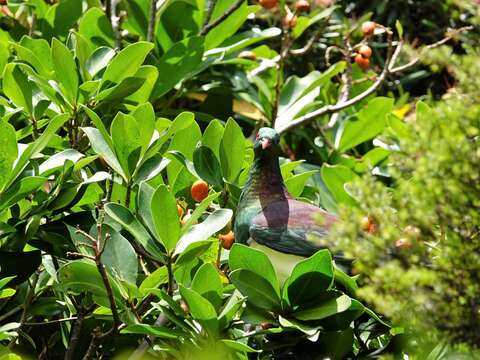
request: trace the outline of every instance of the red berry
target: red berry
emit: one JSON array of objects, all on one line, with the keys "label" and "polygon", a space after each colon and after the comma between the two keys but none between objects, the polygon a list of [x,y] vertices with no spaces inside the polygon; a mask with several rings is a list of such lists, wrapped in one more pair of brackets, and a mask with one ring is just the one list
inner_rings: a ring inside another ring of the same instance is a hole
[{"label": "red berry", "polygon": [[359,49],[358,53],[362,55],[365,58],[369,59],[371,57],[372,53],[372,49],[367,45],[362,45]]},{"label": "red berry", "polygon": [[362,24],[361,29],[364,35],[372,35],[374,32],[376,26],[375,22],[371,21],[367,21]]},{"label": "red berry", "polygon": [[208,196],[209,189],[208,187],[208,183],[202,180],[196,180],[191,187],[191,195],[194,200],[198,202],[202,201],[204,199]]},{"label": "red berry", "polygon": [[183,212],[184,212],[182,207],[178,204],[177,205],[178,214],[179,218],[182,218],[183,214]]},{"label": "red berry", "polygon": [[368,69],[369,65],[369,60],[368,58],[364,58],[361,54],[357,54],[355,57],[355,63],[364,71]]},{"label": "red berry", "polygon": [[224,249],[228,250],[232,247],[235,240],[235,237],[233,231],[229,231],[228,233],[224,235],[222,233],[219,237],[220,240]]},{"label": "red berry", "polygon": [[306,0],[298,0],[295,4],[295,8],[297,12],[308,12],[310,9],[310,3]]},{"label": "red berry", "polygon": [[285,28],[293,28],[296,26],[297,22],[297,17],[292,13],[288,13],[283,19],[283,24]]},{"label": "red berry", "polygon": [[277,6],[278,2],[277,0],[259,0],[259,4],[266,9],[271,9]]}]

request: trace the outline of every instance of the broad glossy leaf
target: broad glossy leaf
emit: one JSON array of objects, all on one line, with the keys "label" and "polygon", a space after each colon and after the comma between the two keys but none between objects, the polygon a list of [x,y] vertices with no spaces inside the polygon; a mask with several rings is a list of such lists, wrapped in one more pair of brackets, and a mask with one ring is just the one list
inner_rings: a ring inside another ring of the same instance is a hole
[{"label": "broad glossy leaf", "polygon": [[281,304],[280,299],[276,290],[267,279],[256,273],[245,269],[237,269],[230,273],[230,280],[242,294],[247,297],[248,302],[258,308],[272,311],[281,309]]},{"label": "broad glossy leaf", "polygon": [[[109,144],[109,141],[104,138],[99,130],[95,128],[91,127],[85,127],[81,129],[85,132],[85,133],[89,139],[92,149],[103,158],[112,169],[117,172],[127,183],[129,179],[126,173],[125,173],[116,156]],[[111,140],[109,137],[107,139]]]},{"label": "broad glossy leaf", "polygon": [[211,149],[215,155],[218,160],[220,157],[220,147],[221,141],[223,137],[224,131],[224,127],[219,120],[213,119],[215,120],[210,121],[208,125],[203,134],[202,141],[202,145],[207,147]]},{"label": "broad glossy leaf", "polygon": [[89,40],[97,46],[105,46],[114,47],[114,36],[112,28],[111,23],[105,14],[99,7],[93,7],[88,9],[82,17],[79,22],[79,33]]},{"label": "broad glossy leaf", "polygon": [[190,73],[193,73],[195,69],[199,66],[202,60],[204,41],[204,37],[191,37],[174,44],[162,57],[161,57],[157,65],[159,73],[159,77],[154,89],[152,97],[156,99],[160,97],[169,91],[178,83],[188,78]]},{"label": "broad glossy leaf", "polygon": [[142,282],[140,286],[140,290],[144,292],[151,288],[157,288],[162,285],[167,283],[168,281],[168,272],[166,266],[162,266],[157,269],[148,275],[147,276]]},{"label": "broad glossy leaf", "polygon": [[59,41],[53,38],[51,51],[53,64],[57,80],[69,101],[72,105],[76,104],[79,82],[76,64],[73,58],[73,56],[69,49]]},{"label": "broad glossy leaf", "polygon": [[138,269],[138,262],[136,253],[134,249],[127,239],[123,237],[120,233],[112,229],[109,230],[110,238],[106,240],[103,253],[101,258],[103,263],[110,271],[112,275],[119,279],[132,284],[136,284]]},{"label": "broad glossy leaf", "polygon": [[393,110],[394,98],[378,97],[371,100],[354,116],[348,119],[345,124],[340,138],[337,138],[336,145],[337,149],[341,152],[344,152],[366,141],[371,139],[380,133],[384,128],[386,124],[386,117]]},{"label": "broad glossy leaf", "polygon": [[308,258],[299,262],[294,268],[290,276],[284,284],[283,293],[283,298],[287,300],[291,306],[301,306],[313,302],[332,285],[334,277],[332,258],[328,250],[320,250],[315,254]]},{"label": "broad glossy leaf", "polygon": [[304,321],[313,320],[320,320],[344,311],[348,310],[351,305],[351,300],[348,296],[335,291],[331,291],[322,298],[324,299],[318,299],[319,303],[305,310],[298,311],[292,314],[296,319]]},{"label": "broad glossy leaf", "polygon": [[80,159],[84,157],[84,155],[76,150],[72,149],[67,149],[60,152],[56,153],[43,162],[39,167],[39,174],[43,176],[48,176],[57,170],[63,168],[64,164],[68,160],[72,161],[76,164]]},{"label": "broad glossy leaf", "polygon": [[151,237],[148,232],[133,215],[127,208],[120,204],[114,203],[109,203],[104,206],[105,211],[110,217],[121,225],[145,248],[148,253],[159,260],[163,260],[164,256],[155,242]]},{"label": "broad glossy leaf", "polygon": [[26,112],[31,115],[33,113],[32,96],[33,98],[32,90],[33,86],[29,81],[27,77],[16,63],[10,63],[5,66],[3,73],[3,91],[8,98],[10,98],[15,105],[22,108]]},{"label": "broad glossy leaf", "polygon": [[87,70],[91,77],[95,77],[100,71],[106,68],[115,55],[115,51],[108,47],[103,46],[96,49],[91,55],[86,62],[85,66]]},{"label": "broad glossy leaf", "polygon": [[194,225],[187,231],[182,235],[177,245],[175,250],[175,254],[179,254],[183,252],[189,245],[198,241],[206,240],[217,232],[224,228],[230,220],[233,213],[231,209],[217,209],[212,213],[202,222],[196,225]]},{"label": "broad glossy leaf", "polygon": [[155,126],[155,113],[152,104],[147,102],[139,105],[133,110],[131,114],[137,123],[137,127],[141,135],[140,142],[141,140],[142,155],[144,154],[151,141],[154,132]]},{"label": "broad glossy leaf", "polygon": [[346,167],[342,165],[337,165],[331,166],[324,164],[321,169],[321,173],[322,179],[325,183],[337,202],[349,205],[354,205],[356,204],[353,198],[346,192],[345,188],[345,184],[354,180],[357,176],[353,171]]},{"label": "broad glossy leaf", "polygon": [[191,288],[199,294],[206,298],[213,306],[217,311],[222,303],[223,288],[221,280],[218,271],[215,266],[211,263],[205,263],[196,272],[192,282]]},{"label": "broad glossy leaf", "polygon": [[245,154],[245,139],[239,125],[231,118],[227,122],[220,147],[220,159],[222,171],[224,178],[230,182],[234,182],[243,166],[243,162]]},{"label": "broad glossy leaf", "polygon": [[[106,290],[101,276],[96,266],[92,261],[76,260],[68,263],[59,269],[59,282],[63,289],[71,291],[75,293],[87,292],[105,299],[108,303]],[[115,302],[120,307],[124,307],[124,301],[117,283],[109,274],[108,279],[111,286]]]},{"label": "broad glossy leaf", "polygon": [[136,103],[140,103],[148,101],[150,98],[159,75],[158,69],[151,65],[142,65],[135,74],[135,78],[143,79],[143,83],[141,87],[137,90],[124,99],[129,102]]},{"label": "broad glossy leaf", "polygon": [[248,353],[259,352],[259,350],[256,350],[246,344],[239,341],[224,339],[220,340],[224,345],[233,350],[236,352],[244,353]]},{"label": "broad glossy leaf", "polygon": [[0,120],[0,191],[3,187],[3,184],[6,182],[11,171],[14,163],[17,158],[18,154],[18,150],[17,146],[15,130],[13,126],[6,122]]},{"label": "broad glossy leaf", "polygon": [[241,244],[234,244],[230,252],[229,259],[230,270],[245,269],[264,277],[269,282],[279,297],[280,295],[280,290],[278,280],[272,264],[267,255],[260,251]]},{"label": "broad glossy leaf", "polygon": [[221,193],[215,193],[208,196],[198,204],[188,220],[182,225],[181,234],[183,236],[193,224],[197,222],[201,215],[202,216],[205,211],[209,206],[220,194]]},{"label": "broad glossy leaf", "polygon": [[287,188],[291,195],[295,197],[299,197],[302,193],[305,187],[305,184],[310,177],[316,173],[318,173],[318,171],[314,170],[312,171],[308,171],[298,174],[292,176],[285,180],[285,184]]},{"label": "broad glossy leaf", "polygon": [[11,184],[23,170],[31,159],[41,152],[48,144],[57,131],[70,117],[66,114],[62,114],[56,116],[49,122],[47,127],[40,137],[32,143],[30,143],[27,147],[21,154],[15,163],[14,167],[7,180],[4,185],[4,189]]},{"label": "broad glossy leaf", "polygon": [[193,290],[183,287],[185,286],[180,285],[179,287],[181,296],[186,302],[190,310],[192,317],[200,323],[211,336],[216,337],[219,332],[219,323],[217,319],[217,315],[215,310],[212,304],[207,300],[199,294]]},{"label": "broad glossy leaf", "polygon": [[208,183],[220,187],[223,185],[223,181],[221,171],[220,164],[215,155],[213,151],[209,148],[205,146],[199,146],[195,151],[193,155],[193,161],[196,173],[204,180]]},{"label": "broad glossy leaf", "polygon": [[34,192],[42,186],[48,179],[44,177],[30,176],[32,177],[26,177],[19,180],[9,187],[2,193],[0,193],[0,213],[7,208],[14,204],[21,199],[30,194]]},{"label": "broad glossy leaf", "polygon": [[102,83],[110,82],[113,83],[119,83],[127,77],[134,76],[144,61],[149,52],[153,49],[154,45],[152,43],[144,42],[137,42],[129,45],[119,52],[108,65],[102,78]]},{"label": "broad glossy leaf", "polygon": [[153,195],[150,206],[156,231],[168,252],[172,252],[178,242],[180,234],[180,221],[175,197],[172,194],[164,184],[158,187]]},{"label": "broad glossy leaf", "polygon": [[191,243],[179,254],[175,262],[176,266],[184,265],[192,261],[198,260],[198,257],[208,251],[215,242],[211,240],[202,240],[204,241],[199,241]]}]

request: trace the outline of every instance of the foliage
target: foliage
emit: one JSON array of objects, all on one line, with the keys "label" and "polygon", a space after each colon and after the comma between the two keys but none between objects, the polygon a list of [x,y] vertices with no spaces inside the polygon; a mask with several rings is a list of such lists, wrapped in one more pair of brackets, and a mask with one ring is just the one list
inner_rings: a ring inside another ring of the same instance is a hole
[{"label": "foliage", "polygon": [[[454,335],[450,340],[476,347],[476,313],[462,305],[476,303],[477,198],[478,136],[478,87],[470,80],[479,74],[474,37],[453,31],[443,40],[458,39],[469,45],[469,56],[460,56],[458,49],[449,50],[460,64],[451,70],[439,53],[424,52],[437,44],[401,54],[402,63],[422,61],[434,72],[440,67],[450,69],[461,84],[442,104],[418,104],[418,120],[411,125],[404,116],[410,110],[409,93],[396,97],[380,85],[401,94],[404,89],[389,85],[399,71],[390,71],[393,46],[409,39],[415,30],[397,23],[394,30],[379,24],[372,38],[360,32],[361,19],[345,17],[345,8],[317,3],[309,13],[297,14],[296,26],[281,26],[288,11],[282,6],[270,11],[244,1],[59,0],[11,0],[0,6],[0,310],[0,358],[207,358],[257,359],[282,358],[372,358],[384,354],[399,356],[411,349],[401,344],[403,329]],[[330,251],[350,253],[360,259],[356,268],[364,274],[360,290],[351,268],[336,265],[329,250],[320,251],[297,264],[288,279],[281,284],[266,254],[235,243],[230,251],[222,249],[218,235],[230,232],[237,203],[254,156],[250,137],[264,124],[282,131],[281,173],[292,196],[354,219],[368,212],[379,221],[378,232],[357,243],[358,225],[348,220],[331,235],[338,247]],[[424,245],[398,257],[389,245],[409,223],[419,227]],[[372,66],[365,73],[352,61],[360,44],[373,46]],[[190,188],[200,178],[209,184],[209,195],[199,202],[192,198]],[[407,312],[397,290],[411,291],[418,310]],[[444,293],[456,306],[446,319]],[[392,254],[412,268],[405,279],[398,269],[406,264],[392,259]],[[470,15],[476,10],[459,2],[458,8]],[[395,326],[376,310],[395,321]],[[355,193],[350,184],[360,184]]]}]

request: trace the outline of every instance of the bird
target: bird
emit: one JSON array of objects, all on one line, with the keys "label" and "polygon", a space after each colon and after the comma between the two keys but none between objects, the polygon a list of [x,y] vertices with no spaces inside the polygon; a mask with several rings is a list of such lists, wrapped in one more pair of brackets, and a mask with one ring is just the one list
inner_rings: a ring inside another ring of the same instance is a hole
[{"label": "bird", "polygon": [[238,201],[234,225],[235,242],[263,251],[270,259],[280,282],[284,282],[288,277],[297,263],[322,249],[328,248],[327,236],[331,227],[337,220],[336,216],[312,204],[297,200],[288,192],[280,171],[279,158],[281,151],[279,142],[281,136],[272,128],[264,127],[259,129],[254,142],[254,160]]}]

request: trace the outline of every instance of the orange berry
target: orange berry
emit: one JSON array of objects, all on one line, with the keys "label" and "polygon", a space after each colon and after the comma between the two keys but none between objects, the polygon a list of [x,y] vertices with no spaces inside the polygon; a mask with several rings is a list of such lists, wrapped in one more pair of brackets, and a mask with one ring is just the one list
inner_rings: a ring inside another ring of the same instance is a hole
[{"label": "orange berry", "polygon": [[257,59],[256,54],[252,51],[247,50],[239,53],[238,57],[240,58],[247,59],[255,61]]},{"label": "orange berry", "polygon": [[232,246],[235,240],[235,237],[233,231],[229,231],[228,233],[224,235],[222,233],[219,237],[220,240],[224,249],[229,250]]},{"label": "orange berry", "polygon": [[373,34],[376,26],[375,22],[371,21],[367,21],[363,23],[362,24],[361,29],[363,33],[365,36]]},{"label": "orange berry", "polygon": [[362,230],[367,232],[371,234],[375,233],[377,230],[377,225],[373,217],[369,216],[364,216],[360,221],[360,227]]},{"label": "orange berry", "polygon": [[260,325],[263,330],[265,330],[269,329],[273,327],[273,324],[265,322],[262,322]]},{"label": "orange berry", "polygon": [[278,0],[259,0],[259,4],[264,8],[267,9],[271,9],[277,6],[278,2]]},{"label": "orange berry", "polygon": [[363,45],[359,48],[358,53],[360,54],[365,58],[369,59],[371,57],[372,53],[372,49],[367,45]]},{"label": "orange berry", "polygon": [[364,71],[368,69],[369,65],[369,60],[368,58],[364,58],[361,54],[357,54],[355,57],[355,63]]},{"label": "orange berry", "polygon": [[296,26],[297,22],[297,17],[292,13],[288,13],[283,19],[283,26],[286,28],[293,28]]},{"label": "orange berry", "polygon": [[188,306],[185,301],[181,300],[180,299],[180,304],[179,304],[181,308],[185,313],[186,314],[188,314],[190,311]]},{"label": "orange berry", "polygon": [[191,195],[194,200],[198,202],[202,201],[204,199],[208,196],[209,189],[208,187],[208,183],[202,180],[196,180],[191,187]]},{"label": "orange berry", "polygon": [[178,214],[179,218],[182,218],[184,212],[182,207],[178,204],[177,205]]},{"label": "orange berry", "polygon": [[398,249],[408,249],[412,247],[412,244],[410,240],[406,238],[401,238],[395,241],[395,247]]},{"label": "orange berry", "polygon": [[310,9],[310,3],[306,0],[298,0],[295,4],[295,8],[297,12],[308,12]]}]

